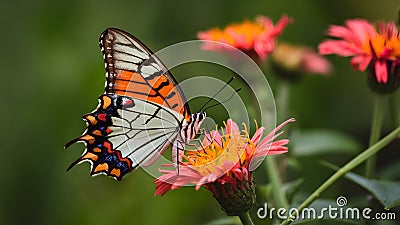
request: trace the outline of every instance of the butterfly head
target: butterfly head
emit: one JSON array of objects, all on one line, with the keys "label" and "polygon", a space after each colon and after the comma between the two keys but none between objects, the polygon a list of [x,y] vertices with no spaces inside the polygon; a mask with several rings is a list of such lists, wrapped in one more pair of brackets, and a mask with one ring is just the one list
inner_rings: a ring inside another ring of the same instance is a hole
[{"label": "butterfly head", "polygon": [[194,127],[195,128],[196,132],[198,131],[200,127],[202,122],[203,122],[206,117],[206,112],[198,112],[193,114],[192,113],[190,120],[189,124],[190,123],[193,123]]},{"label": "butterfly head", "polygon": [[205,119],[206,117],[206,113],[204,112],[199,112],[190,115],[190,120],[188,121],[184,120],[182,126],[181,133],[181,137],[182,137],[184,142],[188,144],[191,140],[193,140],[198,133],[200,129],[200,127],[202,123]]},{"label": "butterfly head", "polygon": [[199,133],[198,132],[203,121],[205,120],[206,116],[206,112],[196,112],[198,113],[191,114],[190,119],[189,123],[188,121],[188,126],[192,126],[195,132],[195,133]]}]

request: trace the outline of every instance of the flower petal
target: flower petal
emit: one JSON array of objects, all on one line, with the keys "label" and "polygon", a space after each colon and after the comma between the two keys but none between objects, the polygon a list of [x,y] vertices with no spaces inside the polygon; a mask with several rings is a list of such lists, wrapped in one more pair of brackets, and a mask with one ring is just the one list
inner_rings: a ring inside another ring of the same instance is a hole
[{"label": "flower petal", "polygon": [[[268,27],[267,28],[268,31],[271,28],[272,28],[272,32],[271,30],[270,35],[272,37],[275,37],[281,34],[286,26],[291,23],[293,22],[293,18],[291,18],[286,15],[282,15],[281,17],[275,25],[275,27]],[[265,24],[267,24],[266,22]]]},{"label": "flower petal", "polygon": [[365,71],[370,64],[373,56],[364,54],[362,55],[357,55],[352,58],[350,63],[355,69],[358,65],[358,70],[362,72]]},{"label": "flower petal", "polygon": [[273,38],[266,34],[261,34],[255,41],[254,46],[254,50],[260,58],[262,60],[264,60],[267,56],[269,54],[274,50],[275,45],[275,41]]},{"label": "flower petal", "polygon": [[352,56],[360,53],[364,51],[361,49],[356,48],[353,44],[343,40],[326,40],[321,43],[320,43],[318,47],[320,55],[321,54],[337,54],[337,55],[346,57],[348,56]]},{"label": "flower petal", "polygon": [[262,127],[258,129],[253,136],[251,140],[256,146],[257,144],[261,138],[263,134],[263,132],[265,129],[265,127]]},{"label": "flower petal", "polygon": [[240,132],[238,125],[234,122],[233,123],[232,119],[228,119],[226,123],[226,133],[229,134],[236,134]]},{"label": "flower petal", "polygon": [[382,60],[377,60],[375,63],[375,72],[376,78],[379,84],[380,83],[387,83],[388,79],[388,73],[387,68],[386,61]]},{"label": "flower petal", "polygon": [[312,51],[305,51],[301,65],[306,72],[324,74],[328,74],[332,71],[332,67],[329,61],[324,58],[320,55],[315,53]]},{"label": "flower petal", "polygon": [[366,20],[364,19],[349,19],[351,20],[347,20],[345,24],[349,27],[352,33],[353,34],[348,37],[348,40],[359,46],[360,46],[366,43],[369,39],[374,38],[375,38],[376,32],[376,31],[373,25]]}]

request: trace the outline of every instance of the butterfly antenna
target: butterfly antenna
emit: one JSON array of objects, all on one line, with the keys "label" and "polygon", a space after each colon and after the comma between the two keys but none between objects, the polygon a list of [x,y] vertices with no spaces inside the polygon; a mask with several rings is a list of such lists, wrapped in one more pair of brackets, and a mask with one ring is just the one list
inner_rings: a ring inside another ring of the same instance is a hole
[{"label": "butterfly antenna", "polygon": [[215,99],[216,96],[231,83],[235,78],[235,76],[231,77],[229,81],[223,85],[223,87],[214,94],[212,98],[209,98],[201,108],[199,111],[205,111],[204,107],[212,100]]},{"label": "butterfly antenna", "polygon": [[219,102],[215,104],[205,108],[204,111],[211,108],[222,104],[227,102],[233,98],[233,96],[241,90],[241,88],[239,88],[234,91],[236,92],[233,92],[229,98],[221,102]]}]

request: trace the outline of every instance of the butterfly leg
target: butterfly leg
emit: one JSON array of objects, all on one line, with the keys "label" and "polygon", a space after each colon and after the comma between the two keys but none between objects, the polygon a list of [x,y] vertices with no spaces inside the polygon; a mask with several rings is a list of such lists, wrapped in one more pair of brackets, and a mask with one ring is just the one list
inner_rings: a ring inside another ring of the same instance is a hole
[{"label": "butterfly leg", "polygon": [[206,130],[206,128],[201,128],[200,130],[200,134],[203,134],[205,138],[206,138],[209,143],[212,143],[214,139],[211,136],[210,132],[207,133]]},{"label": "butterfly leg", "polygon": [[182,155],[184,151],[185,145],[183,141],[178,138],[174,141],[172,148],[172,156],[173,164],[175,168],[178,168],[178,174],[179,172],[179,164],[182,160]]}]

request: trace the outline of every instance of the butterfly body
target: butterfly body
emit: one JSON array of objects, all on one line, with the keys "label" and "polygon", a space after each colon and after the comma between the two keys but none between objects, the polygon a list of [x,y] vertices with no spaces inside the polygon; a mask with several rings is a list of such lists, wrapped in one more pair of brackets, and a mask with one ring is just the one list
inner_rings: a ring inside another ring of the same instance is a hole
[{"label": "butterfly body", "polygon": [[67,143],[65,148],[76,142],[84,142],[86,147],[84,153],[68,169],[81,162],[88,160],[91,164],[91,175],[104,174],[121,180],[123,176],[140,166],[147,166],[152,164],[166,149],[172,145],[173,161],[177,166],[180,161],[180,156],[186,145],[190,143],[199,131],[201,124],[206,116],[204,112],[191,114],[184,94],[173,77],[158,58],[142,43],[133,36],[119,29],[109,28],[102,33],[99,41],[106,68],[106,76],[105,93],[99,97],[99,103],[96,109],[82,118],[86,121],[87,128],[81,136]]},{"label": "butterfly body", "polygon": [[206,113],[204,112],[200,112],[190,115],[190,119],[189,121],[183,120],[182,123],[180,131],[175,141],[173,142],[172,147],[172,159],[174,163],[174,165],[178,165],[178,164],[181,160],[181,154],[183,153],[185,146],[186,145],[190,144],[190,143],[195,137],[199,132],[199,129],[201,124],[204,120],[206,117]]}]

